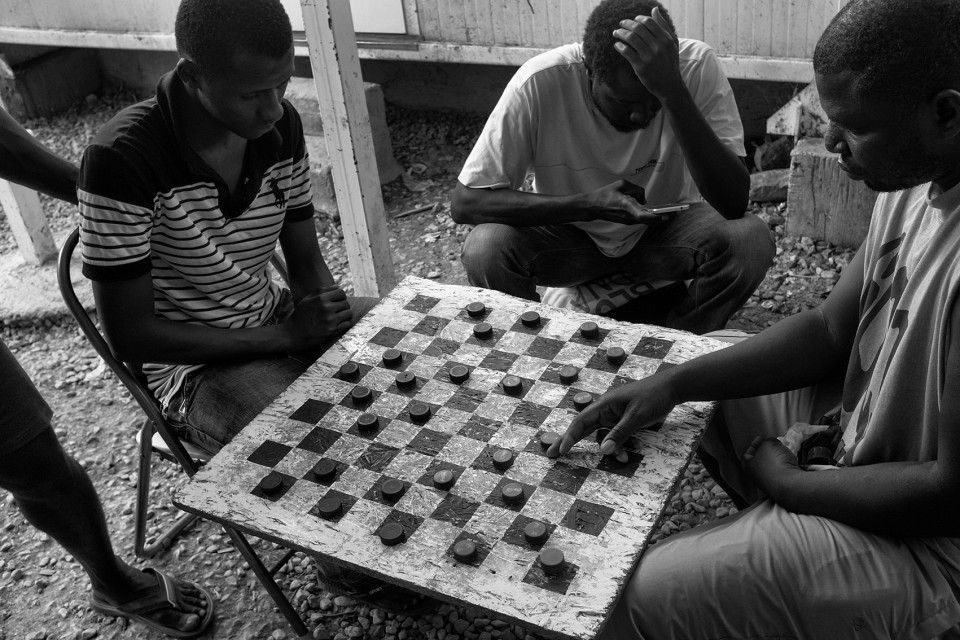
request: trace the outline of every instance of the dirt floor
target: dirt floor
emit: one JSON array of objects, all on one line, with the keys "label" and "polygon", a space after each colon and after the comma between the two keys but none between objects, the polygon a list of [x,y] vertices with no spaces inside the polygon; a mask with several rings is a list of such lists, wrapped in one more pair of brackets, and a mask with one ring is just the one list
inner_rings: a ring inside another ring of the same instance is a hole
[{"label": "dirt floor", "polygon": [[[69,318],[53,318],[34,325],[2,327],[2,338],[20,360],[54,410],[56,430],[65,447],[87,468],[99,491],[118,554],[132,561],[132,513],[135,496],[137,455],[133,434],[141,414],[117,380],[105,369]],[[395,155],[407,173],[383,189],[397,277],[413,274],[447,283],[466,283],[459,261],[460,246],[468,229],[455,225],[449,217],[449,195],[460,167],[484,121],[480,118],[444,113],[412,112],[389,108],[388,118]],[[161,638],[158,634],[94,613],[87,605],[88,587],[82,570],[57,544],[25,523],[10,497],[0,494],[0,640],[37,640],[107,638]],[[523,627],[484,616],[480,611],[446,606],[419,618],[395,617],[325,593],[316,581],[311,559],[299,555],[279,577],[316,638],[435,638],[440,640],[536,638]],[[204,638],[279,639],[292,637],[291,631],[219,527],[204,522],[190,530],[174,548],[142,566],[157,566],[206,585],[217,598],[217,624]],[[778,243],[777,260],[764,282],[730,326],[760,330],[781,318],[818,304],[832,287],[853,251],[783,235],[783,204],[753,205],[752,209],[769,223]],[[64,116],[28,123],[40,139],[74,161],[98,127],[133,95],[89,99]],[[660,525],[656,538],[735,512],[721,490],[694,461]],[[317,222],[324,254],[335,275],[348,290],[351,285],[338,222],[327,219]],[[160,464],[154,472],[153,523],[165,523],[174,511],[167,496],[183,477],[169,464]],[[43,199],[53,229],[76,225],[73,207]],[[0,224],[0,252],[16,250],[4,220]],[[279,554],[270,543],[256,543],[271,558]]]}]

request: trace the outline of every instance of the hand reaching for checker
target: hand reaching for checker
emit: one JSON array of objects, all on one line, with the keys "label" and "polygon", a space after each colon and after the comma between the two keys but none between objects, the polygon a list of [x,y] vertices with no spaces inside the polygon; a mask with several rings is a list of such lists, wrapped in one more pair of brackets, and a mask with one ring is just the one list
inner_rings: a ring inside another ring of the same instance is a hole
[{"label": "hand reaching for checker", "polygon": [[601,452],[606,455],[620,454],[627,439],[642,429],[662,422],[676,404],[665,386],[654,377],[637,381],[608,392],[596,400],[575,417],[561,439],[551,445],[545,453],[552,458],[567,454],[576,443],[598,430],[609,429],[601,444]]},{"label": "hand reaching for checker", "polygon": [[676,36],[658,8],[654,8],[651,16],[638,16],[634,19],[621,21],[620,26],[613,34],[618,40],[614,45],[616,49],[630,64],[637,76],[651,94],[663,101],[675,92],[685,89],[679,70],[679,44]]}]

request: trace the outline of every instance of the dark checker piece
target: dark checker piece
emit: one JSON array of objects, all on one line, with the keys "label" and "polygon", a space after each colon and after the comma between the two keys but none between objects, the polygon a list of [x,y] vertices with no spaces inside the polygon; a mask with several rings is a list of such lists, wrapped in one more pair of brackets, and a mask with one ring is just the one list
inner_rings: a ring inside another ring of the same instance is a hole
[{"label": "dark checker piece", "polygon": [[523,487],[517,483],[510,483],[503,486],[501,490],[502,497],[505,503],[510,504],[518,504],[523,500],[524,494]]},{"label": "dark checker piece", "polygon": [[592,321],[588,321],[581,324],[580,331],[582,336],[587,339],[597,339],[599,336],[599,329],[598,324]]},{"label": "dark checker piece", "polygon": [[328,459],[323,459],[316,463],[312,469],[314,476],[319,480],[330,480],[336,475],[337,467],[336,463],[332,460]]},{"label": "dark checker piece", "polygon": [[376,431],[379,427],[379,418],[375,414],[369,413],[364,413],[359,416],[356,422],[358,430],[365,433]]},{"label": "dark checker piece", "polygon": [[556,575],[562,573],[565,567],[565,561],[563,552],[555,547],[550,547],[542,550],[539,557],[541,565],[545,573],[549,575]]},{"label": "dark checker piece", "polygon": [[545,524],[541,522],[536,521],[528,523],[524,529],[524,537],[532,544],[542,544],[549,538],[548,530]]},{"label": "dark checker piece", "polygon": [[271,473],[259,481],[259,486],[262,491],[268,495],[276,493],[283,485],[283,481],[281,476],[275,473]]},{"label": "dark checker piece", "polygon": [[522,381],[516,376],[509,375],[503,378],[502,382],[502,386],[505,392],[512,395],[519,394],[522,390]]},{"label": "dark checker piece", "polygon": [[396,377],[396,384],[399,389],[407,390],[416,387],[416,376],[412,372],[407,371],[399,373]]},{"label": "dark checker piece", "polygon": [[562,383],[566,384],[570,384],[576,381],[579,375],[579,371],[577,367],[570,365],[564,365],[559,372],[559,376]]},{"label": "dark checker piece", "polygon": [[402,354],[399,350],[390,348],[384,351],[382,357],[385,366],[390,367],[394,367],[400,365],[402,362]]},{"label": "dark checker piece", "polygon": [[389,546],[393,546],[404,542],[406,538],[405,532],[402,525],[396,522],[390,522],[385,524],[378,530],[378,534],[383,544]]},{"label": "dark checker piece", "polygon": [[473,302],[467,305],[466,308],[468,315],[472,317],[479,317],[483,316],[486,311],[486,308],[483,302],[476,301],[478,302]]},{"label": "dark checker piece", "polygon": [[373,395],[370,388],[363,386],[356,386],[351,392],[351,397],[355,405],[365,405],[372,401]]},{"label": "dark checker piece", "polygon": [[612,364],[619,365],[623,363],[627,356],[626,352],[620,347],[615,346],[608,349],[606,353],[607,360]]},{"label": "dark checker piece", "polygon": [[340,499],[334,496],[328,496],[323,498],[317,503],[316,508],[319,515],[325,519],[330,519],[334,518],[340,514],[342,510],[342,503]]},{"label": "dark checker piece", "polygon": [[504,449],[500,449],[493,454],[493,463],[496,468],[500,470],[506,470],[513,464],[514,456],[511,451]]},{"label": "dark checker piece", "polygon": [[543,449],[547,449],[553,444],[560,439],[561,436],[555,432],[544,432],[540,437],[540,444]]},{"label": "dark checker piece", "polygon": [[401,498],[405,492],[405,487],[402,481],[394,479],[390,479],[383,482],[381,486],[381,491],[385,499],[391,502],[395,502]]},{"label": "dark checker piece", "polygon": [[481,339],[486,339],[490,338],[493,334],[493,329],[491,324],[486,322],[480,322],[474,326],[473,331],[476,338]]},{"label": "dark checker piece", "polygon": [[455,481],[455,476],[451,470],[444,469],[435,473],[433,477],[433,482],[435,487],[442,490],[447,490],[451,488]]},{"label": "dark checker piece", "polygon": [[466,564],[473,562],[477,555],[477,551],[476,544],[471,540],[465,539],[456,543],[453,549],[454,557],[458,562]]},{"label": "dark checker piece", "polygon": [[587,392],[581,392],[576,394],[573,398],[574,407],[578,410],[582,410],[591,404],[593,400],[593,395]]},{"label": "dark checker piece", "polygon": [[358,377],[360,370],[358,364],[351,362],[347,362],[340,367],[339,372],[340,376],[345,380],[352,380]]},{"label": "dark checker piece", "polygon": [[541,318],[538,312],[532,311],[526,311],[521,316],[521,321],[524,326],[529,327],[535,327],[540,326]]},{"label": "dark checker piece", "polygon": [[452,382],[459,384],[467,380],[470,373],[468,368],[463,365],[455,365],[450,368],[449,375]]},{"label": "dark checker piece", "polygon": [[411,419],[418,424],[422,424],[428,421],[431,416],[431,410],[429,406],[423,403],[415,402],[410,405],[409,412]]}]

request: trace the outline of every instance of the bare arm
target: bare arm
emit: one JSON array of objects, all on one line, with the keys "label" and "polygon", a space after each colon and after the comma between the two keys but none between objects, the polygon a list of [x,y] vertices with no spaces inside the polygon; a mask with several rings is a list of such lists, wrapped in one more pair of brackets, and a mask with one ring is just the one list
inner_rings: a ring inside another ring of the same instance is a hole
[{"label": "bare arm", "polygon": [[[944,389],[938,433],[936,460],[924,462],[894,462],[848,467],[827,471],[806,471],[797,466],[795,457],[774,439],[755,443],[744,457],[753,478],[767,495],[790,511],[830,518],[866,530],[889,535],[918,536],[960,536],[960,406],[960,341],[953,339],[947,358]],[[950,334],[956,337],[960,329],[960,304],[954,303]]]},{"label": "bare arm", "polygon": [[499,223],[514,226],[540,226],[582,221],[605,220],[627,224],[659,224],[668,218],[646,212],[643,207],[645,200],[643,188],[623,180],[586,193],[558,196],[519,191],[507,188],[498,189],[470,188],[458,182],[451,200],[451,214],[455,222],[466,224]]},{"label": "bare arm", "polygon": [[5,111],[0,108],[0,177],[57,198],[73,203],[77,202],[76,187],[79,171],[77,166],[53,153],[32,136]]},{"label": "bare arm", "polygon": [[736,219],[742,217],[748,202],[750,178],[744,161],[725,146],[704,118],[683,81],[679,71],[679,53],[677,40],[658,10],[654,8],[652,17],[639,16],[634,20],[625,20],[614,34],[620,41],[615,45],[619,53],[628,60],[645,87],[659,99],[683,150],[687,166],[703,198],[727,219]]},{"label": "bare arm", "polygon": [[858,304],[863,274],[863,254],[858,253],[829,297],[820,308],[790,317],[746,341],[700,357],[650,377],[619,388],[602,396],[574,419],[561,440],[547,451],[552,456],[566,454],[575,443],[599,428],[612,428],[602,444],[603,453],[613,453],[632,434],[661,420],[677,404],[692,400],[714,400],[761,395],[803,387],[833,376],[843,369],[849,356],[858,322]]},{"label": "bare arm", "polygon": [[187,364],[207,364],[236,361],[246,361],[268,356],[289,354],[322,345],[335,333],[349,327],[351,315],[345,294],[336,286],[321,255],[312,219],[284,226],[280,240],[283,246],[296,307],[292,317],[281,324],[245,329],[227,329],[161,319],[154,314],[153,284],[149,274],[134,279],[117,282],[93,282],[96,304],[106,336],[115,352],[124,361]]}]

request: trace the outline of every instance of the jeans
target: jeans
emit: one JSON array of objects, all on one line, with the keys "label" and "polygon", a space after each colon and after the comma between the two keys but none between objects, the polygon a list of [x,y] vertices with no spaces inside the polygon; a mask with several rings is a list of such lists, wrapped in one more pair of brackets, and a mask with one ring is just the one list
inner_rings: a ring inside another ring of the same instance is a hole
[{"label": "jeans", "polygon": [[481,224],[472,230],[464,244],[462,259],[470,284],[537,301],[536,286],[561,287],[575,286],[613,273],[633,273],[638,280],[692,280],[684,297],[664,314],[669,327],[700,333],[721,329],[759,285],[772,263],[775,248],[770,232],[763,221],[751,214],[737,220],[727,220],[706,204],[696,203],[687,211],[677,214],[667,223],[647,229],[635,247],[626,255],[613,258],[602,254],[587,234],[575,226],[565,224],[540,227],[516,227],[500,224]]},{"label": "jeans", "polygon": [[[238,363],[209,365],[186,376],[183,386],[170,403],[166,415],[178,437],[212,453],[216,453],[289,386],[330,346],[338,339],[339,335],[334,337],[325,345],[308,353],[298,353]],[[353,325],[380,300],[374,298],[350,298]],[[292,312],[292,304],[288,298],[275,315],[275,319],[281,321]]]}]

